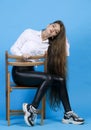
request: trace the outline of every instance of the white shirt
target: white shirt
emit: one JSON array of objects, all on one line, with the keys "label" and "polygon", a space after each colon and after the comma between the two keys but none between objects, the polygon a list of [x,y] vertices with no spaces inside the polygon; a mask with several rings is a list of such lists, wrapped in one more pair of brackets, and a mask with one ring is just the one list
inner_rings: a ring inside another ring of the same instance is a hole
[{"label": "white shirt", "polygon": [[[20,36],[10,49],[10,50],[13,55],[16,55],[20,56],[24,54],[28,54],[33,56],[42,54],[46,53],[44,52],[47,51],[49,45],[48,42],[49,42],[48,40],[42,41],[41,35],[41,31],[37,31],[30,29],[26,29]],[[66,39],[67,51],[67,56],[69,56],[69,44],[67,40]]]}]

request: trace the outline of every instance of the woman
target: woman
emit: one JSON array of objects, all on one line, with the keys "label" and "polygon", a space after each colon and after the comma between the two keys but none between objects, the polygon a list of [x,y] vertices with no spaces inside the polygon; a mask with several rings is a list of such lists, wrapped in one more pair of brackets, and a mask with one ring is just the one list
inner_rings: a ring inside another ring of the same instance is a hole
[{"label": "woman", "polygon": [[[45,29],[41,31],[37,31],[30,29],[25,30],[20,36],[15,43],[11,48],[11,53],[15,55],[23,55],[24,59],[27,60],[30,55],[35,55],[47,53],[48,62],[47,65],[47,73],[39,72],[34,71],[34,67],[13,67],[12,72],[13,80],[14,80],[16,84],[22,85],[26,85],[29,86],[34,84],[32,83],[31,82],[31,76],[35,82],[33,83],[37,83],[41,84],[41,86],[37,91],[33,101],[31,104],[24,103],[23,106],[23,110],[25,113],[24,118],[27,125],[31,126],[35,125],[35,121],[37,114],[37,109],[42,98],[44,96],[48,89],[49,89],[49,98],[51,107],[55,109],[57,107],[59,107],[61,102],[62,102],[63,106],[65,111],[64,116],[62,120],[63,123],[83,124],[84,123],[84,119],[81,118],[72,111],[70,104],[66,86],[66,75],[67,63],[66,58],[69,54],[69,44],[67,43],[65,29],[64,25],[61,20],[60,22],[59,20],[48,25]],[[26,80],[23,79],[27,78],[26,79]]]}]

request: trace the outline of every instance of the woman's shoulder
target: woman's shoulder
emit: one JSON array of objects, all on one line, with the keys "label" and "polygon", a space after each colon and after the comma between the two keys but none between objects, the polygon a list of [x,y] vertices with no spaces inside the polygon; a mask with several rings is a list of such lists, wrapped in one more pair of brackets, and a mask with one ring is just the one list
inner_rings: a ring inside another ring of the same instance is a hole
[{"label": "woman's shoulder", "polygon": [[35,31],[33,29],[29,28],[26,29],[22,32],[30,32]]},{"label": "woman's shoulder", "polygon": [[28,28],[23,31],[25,32],[39,32],[39,31],[29,28]]},{"label": "woman's shoulder", "polygon": [[35,35],[33,34],[39,34],[41,32],[30,28],[28,28],[24,30],[23,33],[24,34],[28,34],[33,35],[31,34]]}]

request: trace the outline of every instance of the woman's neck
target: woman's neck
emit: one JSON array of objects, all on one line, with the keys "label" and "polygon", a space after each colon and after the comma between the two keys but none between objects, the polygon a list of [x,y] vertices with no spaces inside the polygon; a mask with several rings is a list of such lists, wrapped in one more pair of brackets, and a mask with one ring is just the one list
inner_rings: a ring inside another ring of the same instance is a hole
[{"label": "woman's neck", "polygon": [[46,32],[44,29],[41,33],[41,37],[43,41],[48,39],[48,35],[47,37]]}]

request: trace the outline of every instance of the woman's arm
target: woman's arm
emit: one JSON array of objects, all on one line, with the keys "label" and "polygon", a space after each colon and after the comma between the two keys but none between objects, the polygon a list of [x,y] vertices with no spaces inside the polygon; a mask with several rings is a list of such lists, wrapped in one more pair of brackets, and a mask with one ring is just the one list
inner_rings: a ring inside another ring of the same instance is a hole
[{"label": "woman's arm", "polygon": [[[24,31],[18,38],[15,43],[11,46],[10,50],[11,54],[15,55],[19,55],[19,56],[23,55],[24,48],[26,48],[26,46],[24,44],[28,41],[29,37],[29,33],[28,35],[29,31],[28,30],[30,29],[28,29]],[[31,35],[30,34],[30,36],[31,36]],[[27,52],[26,51],[26,53],[27,53]]]}]

